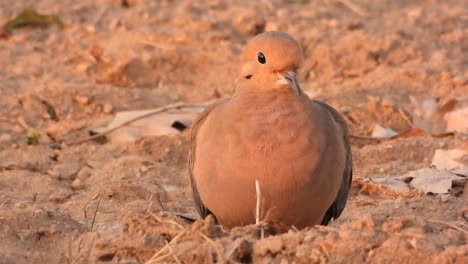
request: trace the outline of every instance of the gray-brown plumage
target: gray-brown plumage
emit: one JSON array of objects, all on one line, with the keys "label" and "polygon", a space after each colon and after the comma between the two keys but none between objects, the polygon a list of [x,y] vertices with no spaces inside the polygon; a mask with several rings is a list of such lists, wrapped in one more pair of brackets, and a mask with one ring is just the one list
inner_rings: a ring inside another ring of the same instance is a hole
[{"label": "gray-brown plumage", "polygon": [[298,42],[285,33],[275,32],[267,32],[257,36],[250,41],[244,50],[242,63],[241,75],[235,94],[230,98],[219,101],[206,109],[193,124],[191,130],[191,146],[189,156],[189,167],[192,183],[194,200],[202,217],[213,214],[219,223],[228,228],[255,223],[256,192],[255,181],[259,181],[263,199],[263,219],[278,227],[278,231],[283,231],[292,226],[299,228],[320,224],[326,225],[332,219],[338,218],[345,207],[352,178],[352,160],[346,123],[339,113],[325,103],[309,99],[301,90],[295,75],[303,60],[302,49]]}]

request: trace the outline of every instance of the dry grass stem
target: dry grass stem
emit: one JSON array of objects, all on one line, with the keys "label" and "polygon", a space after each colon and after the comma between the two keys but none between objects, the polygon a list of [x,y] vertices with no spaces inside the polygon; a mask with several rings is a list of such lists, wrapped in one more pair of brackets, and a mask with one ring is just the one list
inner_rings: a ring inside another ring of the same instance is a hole
[{"label": "dry grass stem", "polygon": [[404,111],[400,108],[399,107],[398,111],[401,116],[410,127],[413,127],[413,125],[411,121]]},{"label": "dry grass stem", "polygon": [[146,114],[129,120],[115,127],[105,131],[89,137],[84,139],[66,143],[68,145],[74,145],[83,143],[88,141],[93,140],[106,135],[120,128],[128,125],[138,120],[140,120],[159,113],[174,109],[186,108],[191,107],[198,107],[202,105],[193,104],[177,103],[175,104],[169,105],[164,107],[158,108],[153,111]]},{"label": "dry grass stem", "polygon": [[172,220],[166,220],[161,218],[149,210],[147,210],[148,214],[150,214],[157,222],[162,223],[169,223],[178,227],[182,229],[186,229],[183,226],[176,222]]},{"label": "dry grass stem", "polygon": [[256,221],[256,225],[260,225],[261,239],[265,238],[264,237],[264,225],[260,223],[262,203],[262,198],[260,184],[258,180],[255,181],[256,193],[256,211],[255,215]]},{"label": "dry grass stem", "polygon": [[313,227],[317,229],[321,229],[331,232],[335,232],[339,233],[339,231],[335,228],[334,228],[327,226],[320,225],[316,225]]},{"label": "dry grass stem", "polygon": [[206,240],[215,250],[218,257],[217,263],[218,261],[219,263],[222,259],[222,255],[220,250],[216,245],[212,239],[211,239],[207,236],[200,232],[198,232],[200,236]]},{"label": "dry grass stem", "polygon": [[465,230],[459,227],[452,224],[447,223],[442,221],[434,220],[425,219],[423,220],[430,223],[444,225],[450,228],[461,232],[466,236],[468,236],[468,231]]},{"label": "dry grass stem", "polygon": [[176,242],[181,236],[185,234],[187,229],[185,229],[179,233],[168,243],[151,257],[145,264],[150,264],[159,263],[157,262],[161,259],[158,258],[168,247]]},{"label": "dry grass stem", "polygon": [[172,248],[166,240],[166,246],[167,246],[170,253],[174,259],[178,264],[181,264],[181,262],[177,256],[174,252]]},{"label": "dry grass stem", "polygon": [[96,219],[97,213],[99,209],[101,201],[101,198],[99,198],[98,202],[94,215],[93,214],[93,219],[91,225],[91,230],[93,230],[94,224]]},{"label": "dry grass stem", "polygon": [[351,10],[357,14],[364,17],[369,15],[365,12],[362,8],[355,4],[350,1],[346,0],[338,0],[338,2],[339,2],[346,6]]}]

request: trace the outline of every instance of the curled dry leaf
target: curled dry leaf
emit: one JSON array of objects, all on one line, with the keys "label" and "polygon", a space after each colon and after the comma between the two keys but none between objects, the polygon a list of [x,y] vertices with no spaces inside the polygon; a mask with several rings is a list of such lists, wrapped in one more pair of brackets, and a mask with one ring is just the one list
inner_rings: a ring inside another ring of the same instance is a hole
[{"label": "curled dry leaf", "polygon": [[394,131],[390,128],[386,128],[380,125],[381,124],[376,124],[374,127],[374,128],[371,135],[373,137],[377,137],[377,138],[381,137],[390,138],[397,135],[398,133]]},{"label": "curled dry leaf", "polygon": [[437,149],[434,154],[431,165],[438,169],[442,170],[447,170],[451,172],[459,175],[463,175],[468,177],[468,153],[466,150],[456,149],[449,150]]},{"label": "curled dry leaf", "polygon": [[455,131],[463,133],[468,133],[468,98],[464,98],[462,99],[458,99],[453,102],[453,106],[450,111],[444,112],[444,120],[447,124],[447,131]]},{"label": "curled dry leaf", "polygon": [[363,178],[363,182],[369,182],[382,185],[396,193],[405,194],[409,194],[415,191],[425,193],[441,194],[448,193],[454,184],[454,181],[466,181],[466,178],[459,176],[448,171],[434,169],[432,168],[424,168],[414,171],[412,171],[402,176],[396,176],[377,178]]},{"label": "curled dry leaf", "polygon": [[439,194],[448,193],[452,186],[454,181],[458,180],[462,180],[465,178],[456,175],[447,171],[443,171],[430,168],[425,168],[418,170],[407,173],[405,176],[413,178],[409,184],[413,188],[418,189],[422,191],[426,194],[428,193]]},{"label": "curled dry leaf", "polygon": [[424,130],[429,133],[438,135],[447,132],[451,132],[455,131],[464,133],[468,133],[468,98],[454,98],[449,100],[442,104],[438,104],[435,98],[419,99],[410,96],[410,100],[414,108],[413,114],[414,126]]}]

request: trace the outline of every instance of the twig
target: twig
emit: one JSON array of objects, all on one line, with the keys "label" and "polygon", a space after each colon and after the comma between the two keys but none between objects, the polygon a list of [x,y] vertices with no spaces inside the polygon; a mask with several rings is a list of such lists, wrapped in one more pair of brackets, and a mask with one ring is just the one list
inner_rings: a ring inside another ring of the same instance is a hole
[{"label": "twig", "polygon": [[338,2],[339,2],[346,6],[351,10],[355,12],[357,14],[364,17],[368,15],[364,10],[355,4],[347,0],[338,0]]},{"label": "twig", "polygon": [[356,135],[350,134],[349,136],[352,138],[362,139],[369,140],[374,140],[378,141],[383,140],[388,140],[392,138],[393,137],[378,137],[366,136]]},{"label": "twig", "polygon": [[172,248],[167,241],[165,241],[167,246],[170,253],[173,257],[175,261],[179,264],[181,264],[181,262],[174,252]]},{"label": "twig", "polygon": [[93,229],[97,213],[99,209],[101,201],[101,198],[99,198],[98,202],[93,218],[91,225],[91,230]]},{"label": "twig", "polygon": [[154,218],[154,219],[160,223],[164,223],[164,222],[172,224],[182,229],[184,229],[184,227],[178,223],[172,220],[164,220],[159,217],[151,211],[149,210],[146,211]]},{"label": "twig", "polygon": [[468,231],[466,231],[459,227],[442,221],[437,220],[433,220],[425,219],[423,220],[430,223],[444,225],[448,227],[456,230],[461,232],[465,234],[465,236],[468,236]]},{"label": "twig", "polygon": [[[150,264],[159,263],[157,262],[161,259],[159,258],[158,258],[161,254],[163,252],[171,245],[175,243],[186,231],[188,229],[185,229],[178,234],[167,244],[152,256],[145,264]],[[164,257],[166,255],[164,255],[160,257]]]},{"label": "twig", "polygon": [[30,127],[26,122],[22,116],[17,118],[17,123],[26,130],[28,130]]},{"label": "twig", "polygon": [[3,202],[0,206],[0,208],[1,208],[9,202],[11,201],[9,200],[7,200]]},{"label": "twig", "polygon": [[163,259],[167,259],[166,258],[171,256],[173,254],[170,252],[167,253],[158,257],[157,259],[153,260],[151,261],[153,262],[146,262],[145,264],[151,263],[152,264],[160,263]]},{"label": "twig", "polygon": [[335,232],[339,233],[340,232],[336,229],[328,226],[318,225],[314,225],[314,228],[318,229],[322,229],[330,232]]},{"label": "twig", "polygon": [[200,236],[210,243],[215,250],[218,256],[218,260],[217,261],[218,263],[221,262],[222,256],[221,252],[214,242],[212,242],[214,241],[202,233],[200,232],[198,232]]},{"label": "twig", "polygon": [[131,123],[159,113],[174,109],[177,109],[187,107],[198,107],[203,105],[201,104],[194,104],[176,103],[176,104],[165,106],[154,110],[141,116],[136,117],[125,122],[117,126],[105,131],[89,137],[84,139],[79,140],[67,143],[65,144],[70,145],[74,145],[83,143],[88,141],[93,140],[106,135],[120,128],[128,125]]},{"label": "twig", "polygon": [[401,116],[406,122],[410,127],[413,127],[413,125],[411,121],[401,108],[399,108],[398,111]]}]

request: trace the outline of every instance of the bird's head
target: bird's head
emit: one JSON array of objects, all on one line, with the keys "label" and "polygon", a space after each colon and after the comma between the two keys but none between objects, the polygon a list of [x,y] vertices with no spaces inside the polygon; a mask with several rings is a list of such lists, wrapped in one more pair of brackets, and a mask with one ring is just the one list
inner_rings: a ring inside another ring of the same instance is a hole
[{"label": "bird's head", "polygon": [[298,42],[286,33],[272,31],[260,34],[250,40],[244,50],[242,58],[242,63],[241,78],[250,83],[249,87],[253,87],[256,89],[292,89],[300,96],[302,92],[297,79],[297,71],[302,64],[303,60],[303,55],[302,48]]}]

